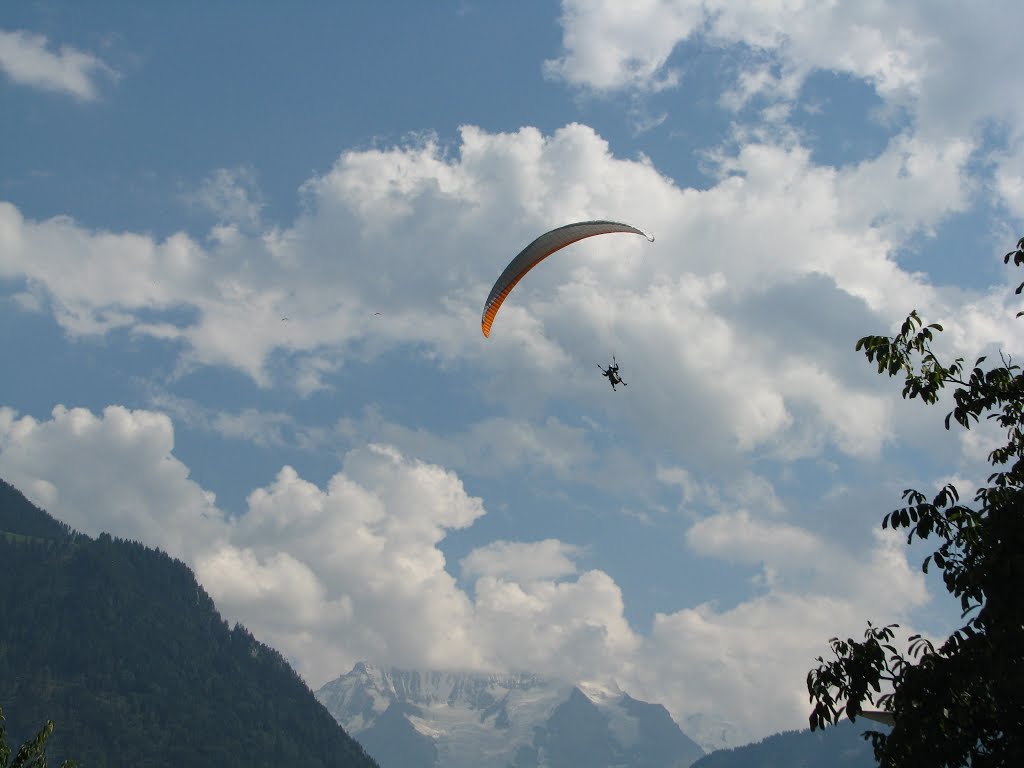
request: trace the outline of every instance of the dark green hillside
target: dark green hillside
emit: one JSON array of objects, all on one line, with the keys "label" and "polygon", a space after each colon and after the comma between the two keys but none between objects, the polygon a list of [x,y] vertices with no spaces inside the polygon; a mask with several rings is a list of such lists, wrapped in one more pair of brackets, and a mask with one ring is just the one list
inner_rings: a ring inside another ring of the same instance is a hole
[{"label": "dark green hillside", "polygon": [[56,520],[46,512],[33,505],[14,487],[0,479],[0,531],[18,536],[51,539],[64,539],[72,537],[73,533],[69,526]]},{"label": "dark green hillside", "polygon": [[770,736],[759,742],[733,749],[716,751],[696,761],[690,768],[873,768],[877,766],[870,742],[865,741],[861,735],[865,730],[885,729],[885,726],[858,719],[856,724],[848,722],[826,731],[789,731]]},{"label": "dark green hillside", "polygon": [[139,544],[102,535],[97,540],[75,533],[32,505],[6,483],[0,490],[0,617],[0,703],[6,715],[9,741],[21,744],[49,718],[57,725],[47,747],[52,763],[73,757],[84,768],[95,766],[321,766],[372,768],[376,764],[348,737],[278,652],[256,641],[241,625],[231,630],[185,564]]}]

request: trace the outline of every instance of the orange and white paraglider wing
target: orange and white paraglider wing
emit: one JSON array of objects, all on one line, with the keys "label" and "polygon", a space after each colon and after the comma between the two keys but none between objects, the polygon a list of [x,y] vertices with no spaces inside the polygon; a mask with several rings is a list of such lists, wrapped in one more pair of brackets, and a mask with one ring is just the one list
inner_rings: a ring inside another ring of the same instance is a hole
[{"label": "orange and white paraglider wing", "polygon": [[550,255],[575,242],[592,236],[618,232],[642,235],[653,242],[654,238],[645,232],[627,224],[609,221],[585,221],[559,227],[543,234],[528,245],[512,260],[501,274],[492,288],[485,303],[481,323],[484,336],[489,337],[491,327],[498,310],[515,285],[536,265]]}]

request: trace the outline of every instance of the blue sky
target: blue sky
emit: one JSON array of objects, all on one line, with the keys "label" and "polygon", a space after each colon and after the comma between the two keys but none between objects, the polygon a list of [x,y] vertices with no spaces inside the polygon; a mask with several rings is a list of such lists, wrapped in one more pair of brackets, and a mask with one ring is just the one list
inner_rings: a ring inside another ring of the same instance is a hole
[{"label": "blue sky", "polygon": [[[0,8],[0,333],[7,362],[0,392],[0,475],[75,528],[138,539],[188,561],[224,613],[282,651],[315,688],[363,659],[407,666],[505,668],[617,683],[637,697],[664,703],[680,721],[695,714],[732,721],[743,739],[805,723],[804,675],[831,635],[861,633],[866,618],[939,634],[956,620],[955,608],[918,571],[922,555],[878,530],[904,487],[980,480],[993,434],[944,432],[941,411],[899,401],[899,384],[879,379],[852,348],[859,335],[893,330],[911,308],[945,324],[942,351],[965,355],[1022,348],[1010,275],[1000,260],[1024,230],[1024,86],[1012,57],[1024,13],[1015,2],[980,2],[968,17],[955,5],[926,2],[775,9],[682,0],[627,4],[570,1],[527,3],[180,4],[160,9],[129,3],[19,3]],[[485,340],[478,321],[490,284],[523,245],[553,226],[596,217],[626,221],[654,234],[654,244],[620,234],[584,241],[547,260],[515,289]],[[613,393],[594,366],[616,353],[629,387]]]}]

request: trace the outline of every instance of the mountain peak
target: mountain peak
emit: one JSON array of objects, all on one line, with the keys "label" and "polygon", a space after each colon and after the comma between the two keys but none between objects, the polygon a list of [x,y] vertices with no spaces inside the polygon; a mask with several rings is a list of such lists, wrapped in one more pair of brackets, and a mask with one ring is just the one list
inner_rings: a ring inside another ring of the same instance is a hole
[{"label": "mountain peak", "polygon": [[677,726],[663,707],[634,700],[613,684],[586,682],[577,684],[524,672],[496,673],[383,668],[361,661],[348,673],[323,686],[316,694],[343,727],[358,739],[383,768],[420,765],[436,768],[535,768],[541,765],[687,766],[703,753]]},{"label": "mountain peak", "polygon": [[581,681],[576,684],[579,689],[583,693],[594,702],[615,701],[622,697],[624,693],[614,681],[609,682]]}]

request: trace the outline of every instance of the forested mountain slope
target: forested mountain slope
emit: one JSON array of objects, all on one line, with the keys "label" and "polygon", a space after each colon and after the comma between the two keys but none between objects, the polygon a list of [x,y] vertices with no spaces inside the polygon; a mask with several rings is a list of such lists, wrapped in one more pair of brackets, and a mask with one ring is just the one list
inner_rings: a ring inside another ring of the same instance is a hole
[{"label": "forested mountain slope", "polygon": [[229,627],[186,565],[161,552],[104,534],[95,539],[74,532],[28,502],[18,491],[0,480],[0,703],[6,715],[9,741],[20,744],[50,718],[57,724],[47,752],[54,765],[66,758],[78,759],[80,766],[281,766],[373,768],[376,763],[347,735],[278,652],[257,641],[242,626]]}]

